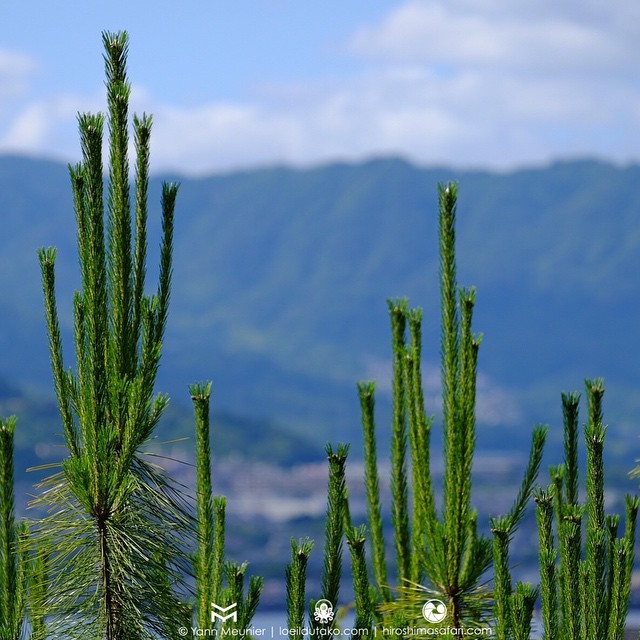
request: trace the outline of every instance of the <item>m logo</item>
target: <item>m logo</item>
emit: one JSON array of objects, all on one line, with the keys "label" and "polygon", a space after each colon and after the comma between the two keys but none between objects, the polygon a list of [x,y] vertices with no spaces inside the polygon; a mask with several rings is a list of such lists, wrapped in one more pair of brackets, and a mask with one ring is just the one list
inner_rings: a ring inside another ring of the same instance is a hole
[{"label": "m logo", "polygon": [[230,619],[234,622],[237,622],[237,610],[235,610],[238,604],[234,602],[230,605],[226,607],[221,607],[215,603],[211,603],[211,622],[213,623],[218,618],[221,622],[225,622]]}]

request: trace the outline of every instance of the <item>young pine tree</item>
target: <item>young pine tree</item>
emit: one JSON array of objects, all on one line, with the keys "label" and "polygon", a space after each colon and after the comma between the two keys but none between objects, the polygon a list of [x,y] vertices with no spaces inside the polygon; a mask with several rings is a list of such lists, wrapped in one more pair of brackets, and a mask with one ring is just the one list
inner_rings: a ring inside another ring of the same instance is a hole
[{"label": "young pine tree", "polygon": [[[151,117],[133,118],[134,144],[137,153],[134,202],[130,193],[128,110],[130,87],[126,73],[127,33],[103,33],[105,57],[108,116],[87,114],[78,116],[83,161],[70,169],[76,216],[81,288],[74,296],[75,372],[65,369],[55,293],[55,249],[41,249],[40,258],[53,375],[68,457],[62,461],[60,471],[42,483],[39,501],[49,513],[36,527],[35,538],[49,562],[48,616],[54,637],[117,640],[172,637],[178,624],[185,619],[183,576],[187,573],[185,539],[194,528],[180,496],[161,469],[144,458],[143,447],[149,441],[169,399],[153,394],[170,298],[174,209],[178,185],[164,184],[162,194],[162,235],[158,289],[154,295],[145,295],[147,203]],[[107,187],[105,195],[102,146],[105,124],[109,133]]]},{"label": "young pine tree", "polygon": [[618,537],[619,515],[606,516],[604,510],[604,486],[603,449],[606,430],[602,422],[602,397],[605,389],[601,380],[586,380],[589,415],[584,429],[587,457],[585,503],[579,503],[578,444],[578,412],[580,393],[562,394],[564,425],[564,463],[551,468],[552,485],[545,489],[538,489],[535,495],[539,551],[540,589],[534,589],[528,584],[519,583],[513,593],[508,563],[509,537],[508,517],[493,520],[495,560],[495,634],[498,640],[529,639],[533,606],[539,592],[542,616],[544,640],[580,640],[584,638],[598,638],[604,640],[623,640],[630,592],[636,522],[640,502],[637,497],[626,496],[626,521],[624,533]]},{"label": "young pine tree", "polygon": [[[477,360],[481,337],[472,333],[472,319],[476,290],[458,288],[456,277],[455,232],[457,184],[439,185],[440,290],[441,294],[441,371],[443,400],[444,468],[442,507],[438,514],[431,471],[430,434],[433,421],[426,413],[422,388],[421,365],[421,311],[409,308],[406,300],[390,301],[393,356],[393,398],[391,466],[392,517],[400,598],[390,602],[381,518],[373,410],[375,389],[373,383],[360,383],[359,388],[364,435],[365,483],[367,492],[374,576],[384,618],[383,624],[424,626],[421,608],[428,597],[440,598],[447,607],[447,616],[441,625],[460,633],[465,626],[483,623],[490,617],[492,595],[480,580],[493,561],[491,541],[477,532],[477,514],[471,505],[472,464],[475,446],[475,415]],[[513,530],[520,520],[537,475],[546,435],[544,428],[535,428],[529,461],[518,496],[509,517],[509,525]],[[409,505],[409,460],[414,497]],[[410,344],[405,340],[408,326]]]},{"label": "young pine tree", "polygon": [[[564,423],[564,463],[551,469],[552,485],[536,494],[541,577],[542,613],[546,639],[573,640],[588,637],[622,640],[630,594],[636,532],[636,522],[640,501],[636,496],[626,496],[626,520],[623,535],[618,535],[619,515],[605,515],[603,453],[606,429],[603,423],[602,402],[604,391],[603,380],[586,380],[588,415],[584,430],[586,449],[586,479],[585,502],[579,503],[578,442],[578,410],[580,394],[574,393],[562,395]],[[555,518],[555,543],[553,527],[554,514]],[[584,530],[584,546],[581,538]]]}]

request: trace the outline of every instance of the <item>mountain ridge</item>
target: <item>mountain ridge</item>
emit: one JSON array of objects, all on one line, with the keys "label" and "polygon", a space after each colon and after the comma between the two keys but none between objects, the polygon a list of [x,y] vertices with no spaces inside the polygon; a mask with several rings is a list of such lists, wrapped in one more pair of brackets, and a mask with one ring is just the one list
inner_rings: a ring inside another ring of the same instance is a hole
[{"label": "mountain ridge", "polygon": [[[149,278],[152,283],[157,253],[159,192],[162,179],[181,181],[177,207],[173,295],[158,387],[187,405],[187,385],[196,380],[214,379],[214,404],[226,412],[282,422],[292,433],[311,434],[317,439],[358,440],[359,426],[356,380],[387,374],[391,348],[385,299],[406,296],[425,311],[425,365],[437,373],[439,329],[437,233],[437,182],[458,180],[458,278],[461,285],[475,285],[479,293],[474,328],[484,334],[479,367],[485,379],[484,406],[501,398],[512,407],[502,420],[495,407],[478,421],[503,429],[511,421],[527,435],[532,421],[559,421],[559,392],[581,387],[584,377],[604,376],[610,385],[615,420],[632,428],[638,408],[640,346],[634,332],[640,310],[640,166],[615,166],[590,158],[504,172],[419,167],[399,158],[380,158],[361,163],[334,163],[308,169],[273,167],[198,178],[170,175],[153,177],[150,192],[150,237]],[[55,162],[0,156],[0,206],[3,212],[0,345],[11,368],[0,373],[26,387],[51,388],[36,251],[41,246],[57,245],[58,298],[68,363],[72,363],[71,295],[78,282],[74,219],[67,168]],[[428,412],[438,413],[437,375],[433,375]],[[389,410],[384,381],[379,380],[381,421]]]}]

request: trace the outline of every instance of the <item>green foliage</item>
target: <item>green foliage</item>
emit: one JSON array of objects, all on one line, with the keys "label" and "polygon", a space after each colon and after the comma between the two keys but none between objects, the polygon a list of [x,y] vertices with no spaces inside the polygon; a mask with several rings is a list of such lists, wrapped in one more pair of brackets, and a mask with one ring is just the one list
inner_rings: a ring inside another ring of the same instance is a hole
[{"label": "green foliage", "polygon": [[538,589],[534,588],[528,583],[519,582],[515,591],[510,598],[510,608],[512,621],[512,634],[513,640],[530,640],[531,624],[534,606],[539,593]]},{"label": "green foliage", "polygon": [[[326,450],[329,466],[329,471],[326,520],[325,525],[325,536],[321,582],[321,598],[327,600],[336,606],[338,599],[342,574],[342,548],[345,529],[346,497],[346,486],[345,482],[346,464],[349,449],[348,445],[339,443],[335,451],[331,445],[327,445]],[[311,604],[312,612],[316,602],[312,600]],[[314,626],[319,623],[312,618],[312,622]]]},{"label": "green foliage", "polygon": [[390,597],[390,592],[388,586],[383,527],[380,499],[379,476],[376,463],[377,459],[374,410],[375,382],[363,382],[358,384],[358,391],[360,400],[363,432],[364,456],[365,465],[364,472],[364,480],[367,497],[368,520],[369,524],[373,570],[379,597],[387,601]]},{"label": "green foliage", "polygon": [[16,418],[0,419],[0,640],[19,640],[25,616],[27,570],[27,559],[21,539],[26,535],[26,526],[15,522],[14,503],[14,478],[13,455]]},{"label": "green foliage", "polygon": [[[602,421],[602,398],[605,390],[602,380],[587,380],[588,418],[584,431],[587,452],[586,497],[584,505],[578,502],[578,409],[580,393],[562,394],[564,424],[564,464],[551,468],[552,484],[546,489],[538,489],[535,494],[539,552],[541,602],[545,640],[577,640],[581,638],[605,638],[609,640],[622,640],[630,593],[636,518],[640,502],[637,497],[626,497],[626,525],[624,535],[618,538],[619,516],[605,516],[603,450],[606,429]],[[494,535],[496,596],[496,634],[499,639],[528,638],[532,611],[527,594],[531,588],[519,584],[511,595],[511,581],[508,565],[508,518],[492,522]],[[582,543],[583,523],[586,523],[584,549]],[[555,542],[553,529],[554,513],[555,517]]]},{"label": "green foliage", "polygon": [[306,604],[306,574],[309,557],[313,547],[314,542],[308,539],[296,542],[293,538],[291,541],[292,555],[291,563],[287,567],[285,572],[287,603],[287,615],[288,629],[299,631],[303,628]]},{"label": "green foliage", "polygon": [[[430,433],[433,419],[426,416],[420,367],[422,342],[421,328],[422,314],[419,309],[410,309],[406,300],[390,301],[393,357],[393,401],[391,463],[392,516],[398,573],[398,600],[389,602],[385,570],[384,545],[379,527],[380,507],[373,415],[373,383],[359,384],[364,434],[365,480],[372,533],[372,550],[378,593],[388,601],[381,605],[386,625],[401,620],[414,623],[426,595],[438,596],[446,603],[448,615],[445,625],[460,630],[463,626],[486,623],[493,598],[481,581],[495,554],[497,575],[508,573],[508,540],[520,521],[537,475],[546,436],[546,429],[536,427],[528,464],[519,493],[509,514],[500,521],[505,545],[492,549],[491,541],[477,533],[477,513],[471,506],[472,467],[475,444],[475,413],[477,362],[481,337],[472,333],[472,318],[476,295],[474,289],[459,289],[456,281],[455,226],[457,199],[457,184],[439,185],[441,328],[441,355],[443,399],[444,463],[442,514],[438,513],[431,474]],[[535,594],[522,586],[517,591],[516,605],[526,612]],[[410,450],[413,488],[412,521],[409,525],[407,446]],[[496,580],[496,598],[502,600],[501,584],[505,598],[512,598],[506,581]],[[407,325],[411,343],[406,343]]]},{"label": "green foliage", "polygon": [[[197,609],[196,618],[199,628],[209,628],[211,602],[217,602],[214,593],[219,593],[221,582],[221,566],[214,575],[214,556],[216,518],[212,496],[210,438],[209,427],[209,407],[211,383],[204,385],[194,385],[189,388],[194,405],[196,432],[196,510],[198,541],[198,551],[195,558],[194,566]],[[224,503],[219,517],[224,518]]]},{"label": "green foliage", "polygon": [[[509,561],[509,547],[511,538],[522,520],[527,502],[533,491],[540,465],[547,433],[547,427],[537,426],[533,431],[529,460],[519,492],[508,514],[500,517],[492,517],[490,521],[493,535],[494,593],[495,604],[494,608],[495,632],[498,638],[508,638],[512,635],[519,637],[528,637],[533,607],[538,592],[528,584],[517,583],[515,593],[512,590]],[[529,610],[529,619],[527,623],[526,614]]]},{"label": "green foliage", "polygon": [[434,537],[437,518],[431,474],[430,449],[429,445],[433,418],[426,415],[424,402],[421,369],[422,338],[421,331],[422,311],[418,309],[408,310],[407,317],[410,329],[411,343],[409,348],[404,347],[404,382],[408,397],[409,435],[412,475],[415,498],[412,503],[413,517],[413,551],[411,555],[411,580],[416,583],[424,579],[426,568],[421,558],[420,547],[423,541]]},{"label": "green foliage", "polygon": [[410,560],[410,540],[408,502],[408,481],[406,463],[407,435],[406,416],[406,397],[403,376],[403,353],[407,308],[408,304],[406,299],[388,302],[391,321],[393,364],[393,409],[391,433],[391,475],[390,480],[392,503],[391,502],[392,520],[395,534],[394,539],[396,551],[398,578],[401,581],[409,579],[411,573]]},{"label": "green foliage", "polygon": [[231,561],[226,561],[223,570],[227,585],[221,592],[220,599],[223,606],[229,606],[236,602],[237,618],[222,622],[220,628],[239,631],[243,631],[249,627],[256,611],[263,586],[263,578],[256,576],[250,576],[245,595],[245,577],[248,563],[239,564]]},{"label": "green foliage", "polygon": [[[44,640],[47,636],[47,628],[46,621],[48,609],[47,608],[47,601],[49,574],[49,559],[45,552],[35,550],[31,557],[28,572],[28,606],[29,620],[31,628],[31,640]],[[26,540],[28,526],[25,522],[25,538]]]},{"label": "green foliage", "polygon": [[359,528],[351,527],[347,529],[346,536],[352,559],[353,586],[355,595],[355,606],[356,616],[354,626],[359,635],[366,635],[372,630],[374,614],[365,556],[366,528],[363,524]]},{"label": "green foliage", "polygon": [[[238,564],[225,560],[225,534],[226,498],[222,496],[214,497],[212,492],[209,412],[211,383],[190,385],[190,392],[194,406],[196,430],[196,509],[198,549],[194,559],[194,568],[196,592],[196,619],[198,628],[204,630],[236,629],[244,630],[249,627],[258,604],[263,585],[263,578],[250,576],[246,597],[244,593],[244,582],[248,563]],[[213,620],[211,616],[212,603],[225,608],[235,603],[236,620],[223,621]],[[227,585],[223,589],[224,579]]]},{"label": "green foliage", "polygon": [[[172,635],[177,621],[184,619],[185,542],[193,528],[182,497],[160,468],[144,460],[142,447],[149,440],[168,401],[167,396],[153,394],[168,310],[171,275],[174,209],[178,186],[166,183],[162,196],[162,237],[157,294],[145,296],[148,154],[151,117],[133,118],[138,160],[136,177],[135,238],[131,238],[132,218],[129,189],[127,114],[130,88],[126,75],[127,33],[103,33],[109,118],[101,114],[78,116],[83,161],[70,169],[78,231],[77,236],[82,288],[74,297],[76,373],[65,370],[55,293],[55,249],[41,249],[40,256],[52,370],[68,454],[59,472],[42,482],[39,501],[51,514],[38,523],[33,538],[41,554],[48,559],[49,585],[47,607],[54,633],[70,638],[92,635],[112,640]],[[105,211],[103,188],[102,141],[105,122],[109,129],[109,176]]]}]

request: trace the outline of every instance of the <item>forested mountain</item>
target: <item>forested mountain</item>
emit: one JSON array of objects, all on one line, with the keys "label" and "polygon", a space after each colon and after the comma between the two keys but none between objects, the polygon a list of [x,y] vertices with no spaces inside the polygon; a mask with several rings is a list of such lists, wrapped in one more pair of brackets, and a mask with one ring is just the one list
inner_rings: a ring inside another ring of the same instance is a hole
[{"label": "forested mountain", "polygon": [[[213,379],[213,410],[279,425],[322,453],[325,440],[358,440],[359,410],[355,384],[360,379],[378,378],[382,416],[389,376],[390,338],[386,298],[405,296],[424,309],[425,375],[428,410],[439,415],[439,314],[437,240],[437,182],[459,181],[458,242],[459,283],[478,287],[475,329],[485,335],[481,346],[478,415],[481,445],[492,447],[516,440],[528,441],[532,422],[560,423],[560,391],[581,389],[585,376],[606,378],[605,410],[613,438],[626,448],[629,469],[640,450],[640,393],[640,166],[619,167],[587,159],[504,173],[420,167],[390,157],[359,164],[335,164],[302,170],[278,167],[194,179],[164,175],[152,181],[150,202],[158,204],[161,179],[179,179],[172,305],[158,385],[179,405],[189,406],[188,383]],[[52,392],[36,249],[53,244],[58,248],[57,277],[59,307],[66,337],[68,366],[72,364],[71,293],[78,283],[74,212],[66,167],[52,162],[8,156],[0,157],[0,332],[0,374],[8,386],[43,394]],[[158,255],[151,253],[149,267],[152,272]],[[155,224],[157,209],[149,214]]]}]

